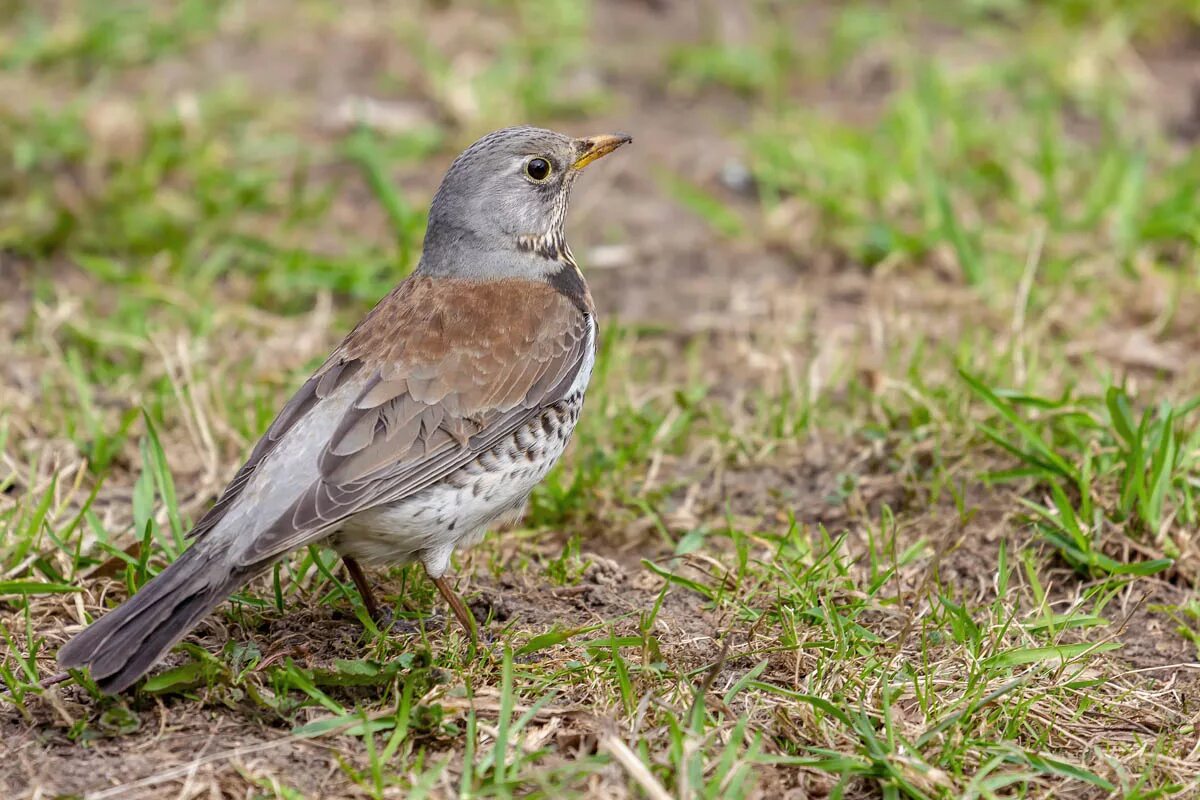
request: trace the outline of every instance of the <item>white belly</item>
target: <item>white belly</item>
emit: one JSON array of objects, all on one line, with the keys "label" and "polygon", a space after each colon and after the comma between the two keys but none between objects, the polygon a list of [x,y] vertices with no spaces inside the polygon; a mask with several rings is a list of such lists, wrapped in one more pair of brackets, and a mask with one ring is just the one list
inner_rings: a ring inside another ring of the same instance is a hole
[{"label": "white belly", "polygon": [[565,440],[561,446],[547,446],[542,458],[533,463],[518,451],[502,448],[494,457],[481,459],[463,468],[449,479],[400,502],[364,511],[346,521],[336,539],[336,546],[344,554],[375,564],[405,563],[419,558],[434,578],[447,571],[452,550],[475,545],[493,524],[510,520],[522,511],[531,492],[553,466],[565,448]]}]

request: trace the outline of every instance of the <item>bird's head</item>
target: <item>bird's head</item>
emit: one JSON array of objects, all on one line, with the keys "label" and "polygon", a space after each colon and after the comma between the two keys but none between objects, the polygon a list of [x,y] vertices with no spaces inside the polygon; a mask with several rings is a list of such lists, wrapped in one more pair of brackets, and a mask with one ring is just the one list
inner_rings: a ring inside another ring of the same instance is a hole
[{"label": "bird's head", "polygon": [[469,275],[484,270],[502,269],[506,254],[513,256],[507,263],[520,265],[529,255],[551,261],[569,257],[563,229],[571,188],[578,174],[589,164],[632,140],[626,134],[609,134],[575,139],[552,131],[530,127],[514,127],[490,133],[473,144],[451,164],[431,205],[421,269],[429,273]]}]

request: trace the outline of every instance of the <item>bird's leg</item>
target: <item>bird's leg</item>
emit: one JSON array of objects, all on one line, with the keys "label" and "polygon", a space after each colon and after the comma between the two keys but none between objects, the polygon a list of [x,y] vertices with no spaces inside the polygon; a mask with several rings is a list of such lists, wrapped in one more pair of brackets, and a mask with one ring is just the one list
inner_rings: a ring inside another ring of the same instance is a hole
[{"label": "bird's leg", "polygon": [[387,621],[362,568],[354,558],[347,556],[343,556],[343,562],[352,580],[371,619],[378,625],[384,625]]},{"label": "bird's leg", "polygon": [[[360,595],[364,606],[371,618],[381,630],[386,629],[395,634],[412,634],[420,632],[423,626],[429,623],[438,621],[438,615],[414,622],[406,620],[396,620],[393,611],[380,605],[361,565],[353,557],[343,556],[345,566]],[[451,593],[452,605],[459,599]],[[447,586],[443,592],[452,591]],[[459,615],[456,608],[455,615]]]},{"label": "bird's leg", "polygon": [[478,646],[478,635],[476,621],[473,615],[456,593],[445,576],[435,578],[431,577],[432,581],[451,608],[455,616],[467,632],[470,638],[472,647]]}]

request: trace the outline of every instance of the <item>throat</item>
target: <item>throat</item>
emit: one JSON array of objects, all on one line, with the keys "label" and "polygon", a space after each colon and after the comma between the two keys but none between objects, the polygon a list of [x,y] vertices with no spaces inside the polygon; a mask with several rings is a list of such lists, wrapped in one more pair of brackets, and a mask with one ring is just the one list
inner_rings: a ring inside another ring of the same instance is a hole
[{"label": "throat", "polygon": [[517,240],[519,250],[546,261],[545,278],[549,284],[581,310],[589,314],[594,312],[594,304],[585,280],[561,229],[544,234],[521,235]]},{"label": "throat", "polygon": [[574,259],[566,242],[565,236],[561,230],[554,230],[544,234],[526,234],[517,237],[517,245],[520,250],[554,262],[574,264]]}]

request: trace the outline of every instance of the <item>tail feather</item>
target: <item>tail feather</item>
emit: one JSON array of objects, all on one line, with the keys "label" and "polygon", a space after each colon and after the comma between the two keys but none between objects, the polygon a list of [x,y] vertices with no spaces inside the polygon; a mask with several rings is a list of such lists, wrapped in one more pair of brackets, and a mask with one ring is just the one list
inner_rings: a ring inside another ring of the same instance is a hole
[{"label": "tail feather", "polygon": [[115,694],[129,687],[148,670],[207,614],[252,577],[253,571],[234,569],[211,548],[199,544],[189,549],[123,604],[105,614],[60,649],[57,660],[65,668],[89,667],[93,679],[103,692]]}]

